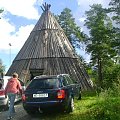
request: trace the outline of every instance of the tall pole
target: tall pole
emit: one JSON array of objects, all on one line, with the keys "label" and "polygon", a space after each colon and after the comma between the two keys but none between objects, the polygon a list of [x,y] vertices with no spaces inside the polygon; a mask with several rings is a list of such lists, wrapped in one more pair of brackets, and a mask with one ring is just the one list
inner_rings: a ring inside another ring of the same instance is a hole
[{"label": "tall pole", "polygon": [[10,63],[9,63],[11,66],[11,46],[12,46],[10,42],[9,44],[10,47],[9,52],[10,57],[9,60],[10,58]]}]

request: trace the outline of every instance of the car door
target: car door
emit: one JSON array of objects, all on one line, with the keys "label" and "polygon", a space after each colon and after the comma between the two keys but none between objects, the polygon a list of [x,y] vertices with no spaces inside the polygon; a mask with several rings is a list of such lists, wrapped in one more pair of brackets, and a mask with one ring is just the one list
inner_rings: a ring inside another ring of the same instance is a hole
[{"label": "car door", "polygon": [[66,76],[66,78],[68,82],[68,83],[71,87],[74,98],[75,96],[78,97],[79,95],[79,90],[80,92],[79,88],[79,84],[78,84],[72,80],[70,76]]},{"label": "car door", "polygon": [[63,83],[64,89],[65,89],[67,93],[67,97],[75,96],[74,95],[73,88],[73,84],[70,84],[70,83],[69,79],[67,75],[64,75],[63,78]]}]

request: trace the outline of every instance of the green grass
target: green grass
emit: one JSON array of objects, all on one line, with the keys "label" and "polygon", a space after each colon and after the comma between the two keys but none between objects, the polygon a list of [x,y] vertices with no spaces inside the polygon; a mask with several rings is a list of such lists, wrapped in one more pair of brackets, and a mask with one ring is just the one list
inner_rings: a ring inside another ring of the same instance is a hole
[{"label": "green grass", "polygon": [[75,100],[75,110],[74,112],[69,114],[61,113],[54,113],[43,114],[39,116],[40,120],[120,120],[120,98],[118,97],[109,97],[111,98],[98,97],[94,95],[90,95],[90,96],[86,94],[84,94],[84,97],[83,95],[82,100]]}]

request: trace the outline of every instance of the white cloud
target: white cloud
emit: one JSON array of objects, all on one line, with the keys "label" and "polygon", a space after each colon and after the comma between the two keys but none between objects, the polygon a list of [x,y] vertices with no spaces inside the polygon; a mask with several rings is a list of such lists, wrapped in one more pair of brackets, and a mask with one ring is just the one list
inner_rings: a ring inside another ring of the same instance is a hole
[{"label": "white cloud", "polygon": [[90,5],[97,4],[101,4],[103,8],[107,8],[109,4],[110,0],[77,0],[78,6],[80,7],[77,8],[75,14],[74,12],[74,16],[76,19],[77,24],[79,25],[84,32],[88,34],[89,33],[88,30],[84,25],[85,24],[84,20],[86,19],[85,12],[85,11],[89,11],[90,9]]},{"label": "white cloud", "polygon": [[[85,18],[86,20],[85,11],[89,11],[90,9],[90,5],[97,4],[101,4],[103,8],[107,8],[110,1],[111,0],[77,0],[78,6],[80,7],[77,8],[75,14],[74,12],[74,16],[76,19],[76,23],[81,27],[81,31],[82,31],[89,36],[89,31],[85,25],[84,27],[85,21],[84,23]],[[78,51],[80,55],[82,55],[86,61],[86,62],[90,62],[90,54],[89,56],[86,52],[85,54],[85,51],[79,50],[81,51]]]},{"label": "white cloud", "polygon": [[9,12],[13,15],[20,16],[24,17],[28,19],[38,19],[39,17],[38,11],[39,10],[35,9],[35,5],[41,4],[39,5],[41,5],[43,1],[44,0],[0,0],[0,8],[3,8],[4,10]]},{"label": "white cloud", "polygon": [[11,47],[12,53],[17,53],[23,45],[24,43],[27,39],[29,35],[29,34],[32,30],[34,26],[34,25],[21,26],[17,32],[15,32],[15,26],[14,26],[9,23],[9,19],[3,19],[3,17],[0,21],[0,34],[1,32],[0,36],[0,40],[1,42],[0,47],[0,51],[5,51],[3,52],[10,54],[8,53],[9,51],[9,43],[13,44],[12,45]]},{"label": "white cloud", "polygon": [[76,10],[76,12],[74,16],[78,19],[77,20],[79,19],[79,21],[82,22],[84,21],[81,21],[80,20],[84,20],[82,19],[85,18],[85,11],[89,11],[90,10],[90,6],[94,4],[101,4],[103,8],[107,8],[109,4],[110,0],[77,0],[78,6],[79,6]]},{"label": "white cloud", "polygon": [[89,7],[89,5],[96,4],[102,4],[104,6],[102,7],[107,7],[110,1],[111,0],[77,0],[79,6],[86,8],[85,9]]},{"label": "white cloud", "polygon": [[1,15],[0,24],[0,42],[1,40],[0,48],[0,52],[4,52],[8,54],[9,50],[9,43],[11,43],[12,44],[11,49],[12,49],[12,53],[16,54],[20,49],[23,45],[25,41],[29,35],[29,34],[32,30],[34,26],[34,25],[21,26],[17,32],[16,30],[16,26],[9,22],[12,20],[5,18],[5,17],[8,11],[9,12],[13,15],[20,16],[30,19],[37,19],[39,18],[38,11],[35,7],[37,5],[41,6],[40,5],[42,4],[43,0],[10,0],[0,0],[0,8],[4,9],[4,11]]},{"label": "white cloud", "polygon": [[27,39],[28,38],[30,33],[32,30],[34,26],[35,25],[29,25],[25,26],[22,26],[20,27],[18,32],[17,32],[11,37],[13,38],[11,42],[13,49],[12,47],[13,51],[14,52],[18,52],[24,44]]},{"label": "white cloud", "polygon": [[84,21],[86,18],[85,17],[81,17],[79,20],[80,22],[84,22]]},{"label": "white cloud", "polygon": [[7,43],[9,43],[9,42],[11,38],[11,37],[10,33],[15,32],[15,27],[10,24],[8,19],[0,19],[0,42],[1,40],[0,49],[3,50],[9,49],[8,48]]}]

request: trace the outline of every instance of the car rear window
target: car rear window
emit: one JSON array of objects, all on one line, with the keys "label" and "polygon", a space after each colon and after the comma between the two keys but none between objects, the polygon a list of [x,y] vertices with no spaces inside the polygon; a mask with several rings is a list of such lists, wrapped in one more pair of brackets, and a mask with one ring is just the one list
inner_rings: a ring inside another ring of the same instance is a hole
[{"label": "car rear window", "polygon": [[60,87],[59,86],[59,80],[56,78],[46,78],[48,79],[45,78],[43,79],[36,79],[32,80],[32,82],[28,85],[27,89],[34,89],[32,88],[37,89],[52,89]]}]

